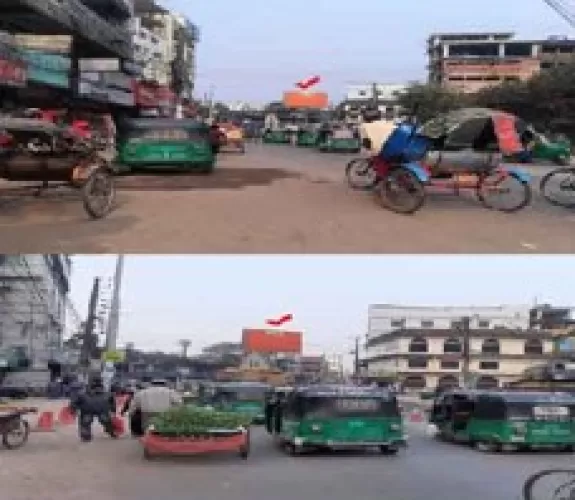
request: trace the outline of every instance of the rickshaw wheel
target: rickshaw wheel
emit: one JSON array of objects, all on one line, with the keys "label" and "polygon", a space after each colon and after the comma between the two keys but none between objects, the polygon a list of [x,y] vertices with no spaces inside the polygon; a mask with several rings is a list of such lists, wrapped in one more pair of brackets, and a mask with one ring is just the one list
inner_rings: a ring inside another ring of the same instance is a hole
[{"label": "rickshaw wheel", "polygon": [[[554,170],[543,177],[540,184],[540,190],[544,198],[550,203],[554,205],[569,208],[575,207],[575,168],[571,167],[566,167]],[[556,199],[555,195],[555,191],[553,188],[549,189],[550,187],[551,181],[554,181],[559,178],[559,191],[570,191],[572,198],[571,202],[567,200],[565,201]],[[561,180],[561,176],[566,176],[565,180]]]},{"label": "rickshaw wheel", "polygon": [[410,171],[404,168],[395,168],[389,172],[385,178],[379,180],[375,188],[375,193],[379,202],[382,207],[404,215],[410,215],[415,213],[421,209],[425,202],[426,195],[423,183]]},{"label": "rickshaw wheel", "polygon": [[21,417],[17,427],[7,431],[6,433],[2,435],[2,443],[6,449],[13,450],[20,448],[26,444],[29,438],[30,431],[30,427],[28,422]]},{"label": "rickshaw wheel", "polygon": [[476,194],[480,202],[485,208],[492,209],[507,213],[513,213],[521,210],[531,204],[532,198],[532,190],[530,184],[511,174],[508,174],[503,178],[508,181],[513,181],[518,186],[521,191],[521,196],[518,202],[507,207],[505,206],[498,206],[487,198],[489,191],[494,189],[490,183],[492,180],[492,176],[488,175],[481,177],[478,182]]},{"label": "rickshaw wheel", "polygon": [[377,185],[377,175],[371,164],[370,160],[366,158],[358,158],[349,162],[346,167],[346,177],[348,184],[352,189],[361,190],[371,190]]},{"label": "rickshaw wheel", "polygon": [[113,210],[116,198],[116,188],[113,176],[107,169],[100,167],[94,171],[83,185],[81,189],[84,208],[91,218],[96,219],[100,219],[105,217]]}]

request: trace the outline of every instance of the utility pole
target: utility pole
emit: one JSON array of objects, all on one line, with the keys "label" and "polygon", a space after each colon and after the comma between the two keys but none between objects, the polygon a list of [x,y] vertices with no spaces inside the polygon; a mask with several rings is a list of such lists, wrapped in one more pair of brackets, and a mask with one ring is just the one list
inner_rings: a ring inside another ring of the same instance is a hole
[{"label": "utility pole", "polygon": [[85,323],[81,349],[80,364],[85,369],[89,368],[90,364],[93,346],[93,339],[96,317],[96,312],[100,290],[100,278],[95,278],[94,281],[90,299],[87,319]]},{"label": "utility pole", "polygon": [[461,321],[461,328],[463,335],[463,364],[462,369],[463,383],[465,389],[469,388],[470,382],[470,339],[471,335],[470,328],[470,317],[463,317]]},{"label": "utility pole", "polygon": [[354,376],[356,379],[359,377],[360,369],[360,336],[356,336],[354,342],[354,348],[353,352],[354,358]]},{"label": "utility pole", "polygon": [[376,82],[375,81],[372,85],[373,99],[373,103],[375,108],[379,109],[379,99],[378,86]]}]

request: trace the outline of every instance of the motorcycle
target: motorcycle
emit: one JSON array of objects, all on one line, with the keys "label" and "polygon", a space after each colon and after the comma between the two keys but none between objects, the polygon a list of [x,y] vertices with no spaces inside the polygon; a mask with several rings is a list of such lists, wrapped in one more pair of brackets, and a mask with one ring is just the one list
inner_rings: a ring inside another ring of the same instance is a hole
[{"label": "motorcycle", "polygon": [[13,450],[20,448],[26,444],[28,440],[30,432],[30,428],[29,424],[23,417],[28,414],[37,413],[37,409],[19,409],[17,410],[12,410],[6,413],[0,414],[0,436],[2,444],[6,449]]}]

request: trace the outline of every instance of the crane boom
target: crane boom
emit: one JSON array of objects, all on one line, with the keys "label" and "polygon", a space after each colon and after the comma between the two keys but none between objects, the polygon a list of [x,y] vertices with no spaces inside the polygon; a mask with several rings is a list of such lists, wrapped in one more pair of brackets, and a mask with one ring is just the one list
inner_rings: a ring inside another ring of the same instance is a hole
[{"label": "crane boom", "polygon": [[543,0],[548,5],[554,10],[574,28],[575,28],[575,9],[563,0]]}]

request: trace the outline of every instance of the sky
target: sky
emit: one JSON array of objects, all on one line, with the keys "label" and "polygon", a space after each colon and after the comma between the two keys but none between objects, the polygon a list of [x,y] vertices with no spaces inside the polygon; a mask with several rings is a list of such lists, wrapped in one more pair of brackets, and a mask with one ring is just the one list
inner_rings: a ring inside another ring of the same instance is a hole
[{"label": "sky", "polygon": [[[192,342],[191,352],[200,352],[203,347],[221,341],[240,342],[242,327],[263,327],[266,319],[288,313],[294,316],[293,328],[303,330],[305,350],[309,354],[345,354],[351,352],[354,337],[366,334],[368,305],[375,303],[410,305],[530,305],[536,302],[575,306],[575,257],[547,256],[510,257],[454,256],[445,257],[397,256],[312,256],[126,256],[123,284],[119,345],[134,341],[137,347],[146,350],[178,351],[178,339],[189,338]],[[115,256],[80,256],[73,259],[72,299],[81,315],[86,316],[93,277],[113,275]]]},{"label": "sky", "polygon": [[[472,31],[513,31],[525,38],[544,38],[550,35],[569,35],[574,30],[542,0],[483,0],[477,3],[458,0],[407,0],[403,1],[365,0],[358,2],[350,0],[250,0],[221,2],[204,0],[158,0],[162,5],[186,15],[201,28],[201,41],[198,47],[198,98],[213,88],[215,98],[226,102],[240,100],[258,103],[281,99],[283,91],[291,89],[295,82],[317,73],[324,78],[323,89],[336,101],[343,97],[346,84],[373,81],[385,83],[401,83],[425,78],[425,40],[433,32]],[[566,1],[575,6],[575,0]]]}]

